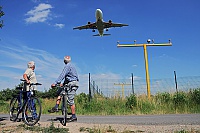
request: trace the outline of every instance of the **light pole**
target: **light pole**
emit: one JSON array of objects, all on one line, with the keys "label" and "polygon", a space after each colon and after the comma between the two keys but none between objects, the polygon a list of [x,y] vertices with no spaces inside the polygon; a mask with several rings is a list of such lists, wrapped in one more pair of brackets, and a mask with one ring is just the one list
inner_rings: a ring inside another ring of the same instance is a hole
[{"label": "light pole", "polygon": [[144,54],[145,64],[146,76],[147,92],[148,97],[150,100],[150,94],[151,96],[150,91],[150,80],[149,76],[148,63],[147,47],[148,46],[172,46],[171,40],[170,39],[168,43],[160,43],[156,44],[155,45],[154,40],[152,40],[148,39],[147,41],[147,45],[146,43],[144,44],[136,44],[136,40],[135,39],[134,44],[120,44],[118,40],[117,45],[117,47],[143,47],[144,49]]}]

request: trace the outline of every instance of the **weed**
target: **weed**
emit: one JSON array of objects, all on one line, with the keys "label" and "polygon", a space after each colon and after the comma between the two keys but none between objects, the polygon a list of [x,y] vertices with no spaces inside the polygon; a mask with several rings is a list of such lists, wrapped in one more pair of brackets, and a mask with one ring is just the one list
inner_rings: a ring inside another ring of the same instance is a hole
[{"label": "weed", "polygon": [[56,128],[54,125],[54,122],[51,122],[50,126],[45,128],[46,127],[35,126],[31,126],[31,127],[24,124],[21,124],[17,126],[20,127],[24,129],[25,130],[31,131],[34,132],[51,133],[56,133],[54,132],[65,133],[69,133],[69,129],[67,128],[58,128],[60,127]]},{"label": "weed", "polygon": [[[75,96],[76,110],[77,114],[82,115],[121,115],[142,114],[162,114],[183,113],[200,113],[200,89],[196,88],[198,89],[191,90],[188,92],[178,92],[170,94],[166,92],[162,93],[158,93],[154,95],[151,96],[151,100],[148,99],[146,95],[130,95],[130,96],[125,98],[125,99],[118,97],[119,98],[113,97],[109,98],[102,95],[98,95],[96,94],[89,102],[88,97],[89,96],[84,93]],[[40,98],[40,100],[42,104],[42,114],[48,114],[48,109],[52,108],[55,105],[56,99]],[[8,102],[6,101],[0,100],[0,107],[1,105],[0,111],[1,113],[5,113],[9,112],[9,100]]]}]

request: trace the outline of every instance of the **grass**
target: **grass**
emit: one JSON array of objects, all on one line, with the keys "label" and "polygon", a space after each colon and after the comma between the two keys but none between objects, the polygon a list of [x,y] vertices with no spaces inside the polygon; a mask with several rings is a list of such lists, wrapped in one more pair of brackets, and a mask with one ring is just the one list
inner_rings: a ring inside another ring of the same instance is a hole
[{"label": "grass", "polygon": [[190,131],[184,130],[176,131],[173,133],[200,133],[200,130],[195,130],[191,129]]},{"label": "grass", "polygon": [[[6,125],[4,124],[0,124],[0,128],[2,133],[9,132],[9,133],[20,132],[29,132],[29,131],[33,133],[39,133],[37,132],[44,133],[70,133],[69,129],[68,128],[56,127],[55,126],[53,121],[51,121],[50,125],[46,127],[36,126],[28,126],[24,124],[19,124],[18,126],[14,126],[12,129],[9,125],[7,129],[1,127]],[[121,131],[119,131],[115,129],[111,126],[99,127],[93,126],[95,127],[81,127],[79,128],[79,132],[88,133],[141,133],[146,131],[138,130],[130,130],[124,129]],[[200,133],[200,130],[196,130],[192,128],[190,129],[192,130],[187,130],[183,129],[172,132],[173,133]],[[156,129],[155,130],[156,132]]]},{"label": "grass", "polygon": [[26,132],[31,131],[33,133],[39,133],[37,132],[44,133],[69,133],[69,129],[67,128],[63,128],[55,127],[53,122],[52,121],[49,127],[32,126],[28,126],[24,124],[21,124],[17,126],[12,128],[13,129],[6,129],[2,130],[2,133],[7,132],[13,133],[16,132]]},{"label": "grass", "polygon": [[[114,129],[110,126],[108,127],[102,128],[92,127],[94,128],[89,128],[81,127],[79,131],[81,132],[94,133],[142,133],[146,131],[138,130],[135,131],[131,130],[126,130],[118,132],[118,131]],[[188,131],[189,130],[185,130],[183,129],[179,131],[175,131],[172,133],[200,133],[200,130],[196,130],[192,129]]]},{"label": "grass", "polygon": [[[144,114],[173,114],[196,113],[200,113],[200,89],[196,89],[196,90],[188,92],[182,92],[171,94],[165,92],[163,93],[158,93],[153,96],[152,95],[150,101],[146,95],[132,95],[124,99],[118,96],[109,98],[110,97],[106,97],[99,95],[95,95],[91,101],[89,102],[87,94],[82,93],[76,96],[75,99],[76,107],[76,111],[78,115],[121,115]],[[16,130],[12,130],[9,132],[14,132],[19,130],[37,132],[47,133],[56,132],[69,132],[69,129],[63,128],[55,127],[52,121],[49,127],[41,127],[39,126],[29,127],[24,124],[19,125]],[[117,133],[117,131],[110,126],[109,127],[101,128],[97,127],[89,128],[81,127],[79,131],[81,132],[96,133]],[[56,98],[50,99],[45,98],[40,100],[42,104],[42,114],[48,114],[48,110],[54,106],[56,102]],[[0,100],[0,113],[9,113],[9,101],[4,101]],[[200,133],[199,129],[198,131],[192,129],[190,131],[184,130],[176,131],[173,133]],[[121,133],[138,133],[144,131],[133,131],[125,130]],[[5,125],[0,123],[0,127]],[[2,132],[8,132],[7,131]]]},{"label": "grass", "polygon": [[[141,95],[137,96],[135,95],[131,95],[127,97],[124,99],[120,97],[115,97],[111,98],[100,96],[102,95],[97,95],[89,102],[85,101],[87,100],[81,100],[86,98],[81,96],[84,96],[82,95],[78,95],[75,100],[75,101],[77,108],[77,113],[83,115],[122,115],[143,114],[175,114],[196,113],[200,113],[200,101],[199,103],[200,96],[199,98],[200,93],[194,95],[193,92],[180,92],[178,93],[171,94],[167,93],[159,93],[153,96],[151,96],[151,99],[148,99],[146,95]],[[200,92],[200,88],[199,91],[197,92]]]},{"label": "grass", "polygon": [[[76,113],[79,115],[130,115],[134,114],[138,115],[143,114],[177,114],[196,113],[200,113],[200,89],[198,89],[193,91],[187,92],[182,92],[171,94],[165,92],[163,93],[157,93],[156,95],[152,95],[150,100],[148,99],[146,95],[131,95],[125,98],[117,97],[110,97],[112,98],[101,96],[103,95],[95,95],[91,101],[89,103],[88,97],[89,96],[83,93],[76,95],[75,99],[76,107]],[[56,100],[56,98],[53,99],[41,98],[40,99],[42,106],[42,114],[49,114],[47,109],[50,109],[55,106]],[[9,101],[4,101],[0,100],[0,113],[8,113],[9,111]]]},{"label": "grass", "polygon": [[[33,133],[39,133],[37,132],[44,133],[70,133],[69,129],[68,128],[56,127],[55,127],[53,122],[52,121],[49,127],[44,127],[36,126],[30,127],[24,124],[22,124],[18,125],[15,129],[7,129],[1,130],[2,133],[7,132],[13,133],[16,132],[26,132],[31,131]],[[101,128],[97,127],[90,128],[92,127],[80,127],[79,130],[80,132],[87,133],[142,133],[146,131],[140,130],[128,130],[124,129],[123,131],[119,131],[115,129],[110,126],[109,127],[105,127]],[[193,130],[195,129],[187,130],[182,129],[172,132],[173,133],[200,133],[200,130]],[[0,127],[3,125],[5,125],[6,124],[1,124]],[[156,132],[156,129],[155,130]]]},{"label": "grass", "polygon": [[[114,129],[110,126],[109,127],[99,128],[96,127],[90,128],[81,127],[79,131],[82,132],[83,132],[86,133],[84,132],[91,133],[118,133],[118,131]],[[134,131],[126,130],[123,131],[119,133],[136,133]]]}]

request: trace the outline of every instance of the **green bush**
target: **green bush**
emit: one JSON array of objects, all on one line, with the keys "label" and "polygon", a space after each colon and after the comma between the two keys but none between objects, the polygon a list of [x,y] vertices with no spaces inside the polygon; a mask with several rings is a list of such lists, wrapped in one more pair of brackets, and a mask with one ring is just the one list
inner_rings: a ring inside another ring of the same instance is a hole
[{"label": "green bush", "polygon": [[125,104],[127,108],[132,109],[137,106],[137,100],[136,95],[132,94],[128,97],[127,96],[126,104]]},{"label": "green bush", "polygon": [[174,94],[173,99],[174,104],[179,105],[184,105],[185,104],[187,99],[186,98],[186,94],[183,92],[178,92]]},{"label": "green bush", "polygon": [[140,110],[141,113],[144,114],[151,114],[151,112],[155,109],[155,105],[150,102],[151,101],[145,100],[143,100],[139,102],[138,106]]},{"label": "green bush", "polygon": [[191,100],[195,103],[199,105],[200,105],[200,87],[199,89],[195,89],[192,93],[191,96]]},{"label": "green bush", "polygon": [[[78,114],[85,115],[110,115],[145,114],[157,114],[180,113],[200,113],[200,88],[192,90],[188,92],[180,92],[172,94],[170,94],[166,92],[162,93],[158,93],[154,96],[152,95],[150,99],[145,95],[141,95],[137,96],[135,95],[131,95],[127,97],[124,99],[120,97],[110,97],[112,98],[105,97],[101,95],[95,95],[89,102],[89,95],[84,93],[81,93],[75,96],[76,109],[76,113]],[[55,105],[56,97],[54,96],[56,91],[58,90],[55,89],[50,89],[49,91],[41,92],[37,92],[36,94],[37,98],[39,95],[40,99],[41,103],[42,103],[43,113],[48,113],[47,110]],[[16,89],[7,89],[0,91],[0,112],[4,113],[8,113],[9,109],[9,106],[10,98],[12,98],[12,95],[17,93]]]},{"label": "green bush", "polygon": [[158,93],[155,95],[155,99],[156,103],[161,104],[168,104],[170,102],[171,98],[170,94],[167,92],[163,92],[165,93]]},{"label": "green bush", "polygon": [[8,88],[6,89],[1,91],[1,97],[2,99],[0,100],[5,100],[6,101],[10,100],[13,96],[13,91],[15,91]]}]

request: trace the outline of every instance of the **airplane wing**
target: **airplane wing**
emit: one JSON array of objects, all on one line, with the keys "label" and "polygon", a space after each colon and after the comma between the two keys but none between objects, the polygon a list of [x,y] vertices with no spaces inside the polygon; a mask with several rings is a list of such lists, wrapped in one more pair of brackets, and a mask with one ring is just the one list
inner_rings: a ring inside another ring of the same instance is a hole
[{"label": "airplane wing", "polygon": [[86,25],[75,27],[72,29],[77,29],[81,30],[84,29],[97,29],[96,22],[94,23],[90,23]]},{"label": "airplane wing", "polygon": [[116,23],[108,22],[104,22],[104,28],[118,27],[129,26],[126,24]]}]

